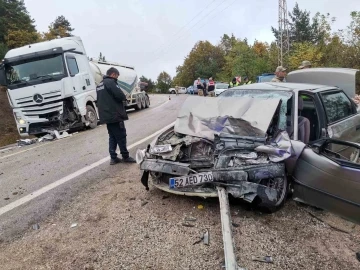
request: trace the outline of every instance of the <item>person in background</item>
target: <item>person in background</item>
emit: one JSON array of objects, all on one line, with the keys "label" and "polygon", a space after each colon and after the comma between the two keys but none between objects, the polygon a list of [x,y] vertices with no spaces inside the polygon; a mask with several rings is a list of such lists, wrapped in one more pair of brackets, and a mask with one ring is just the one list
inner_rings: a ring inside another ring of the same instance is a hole
[{"label": "person in background", "polygon": [[249,78],[245,76],[244,78],[244,82],[243,85],[251,84],[252,83],[249,79]]},{"label": "person in background", "polygon": [[312,66],[310,61],[303,61],[302,64],[297,68],[301,69],[305,69],[313,67]]},{"label": "person in background", "polygon": [[175,91],[177,96],[179,92],[179,86],[175,86]]},{"label": "person in background", "polygon": [[204,88],[204,96],[207,96],[208,95],[207,86],[205,79],[204,80],[203,86]]},{"label": "person in background", "polygon": [[[137,163],[131,156],[130,158],[127,148],[127,143],[126,139],[127,135],[124,121],[128,120],[128,116],[125,109],[126,97],[118,85],[117,80],[120,74],[117,68],[111,67],[107,72],[103,79],[96,88],[97,96],[97,100],[96,104],[98,108],[100,123],[106,123],[109,136],[109,140],[110,166],[121,162],[130,163]],[[119,146],[123,159],[118,158],[116,153],[117,145]]]},{"label": "person in background", "polygon": [[282,66],[278,66],[276,69],[275,74],[277,75],[270,81],[273,82],[283,82],[286,76],[286,68],[285,68]]},{"label": "person in background", "polygon": [[201,81],[200,77],[199,77],[196,83],[196,84],[198,91],[198,95],[201,95],[199,96],[203,95],[204,89],[203,91],[204,87]]},{"label": "person in background", "polygon": [[241,84],[241,76],[236,76],[236,78],[235,76],[229,84],[229,87],[227,88],[230,88],[238,86]]},{"label": "person in background", "polygon": [[209,78],[208,87],[208,93],[211,97],[215,96],[214,89],[215,91],[215,82],[214,82],[212,77]]}]

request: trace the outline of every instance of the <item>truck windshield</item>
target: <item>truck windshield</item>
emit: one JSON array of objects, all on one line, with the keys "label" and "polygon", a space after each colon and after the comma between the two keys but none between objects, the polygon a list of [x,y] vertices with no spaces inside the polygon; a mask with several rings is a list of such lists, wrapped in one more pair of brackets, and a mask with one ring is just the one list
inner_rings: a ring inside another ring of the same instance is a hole
[{"label": "truck windshield", "polygon": [[[41,84],[41,80],[50,79],[59,79],[63,77],[65,73],[64,68],[64,64],[63,60],[62,55],[58,55],[54,56],[46,56],[48,57],[37,58],[33,60],[28,60],[25,62],[8,63],[5,67],[6,71],[6,75],[9,86],[14,86],[18,84],[26,84],[21,86],[26,86],[28,82],[33,82],[37,81]],[[31,83],[32,85],[35,83]]]}]

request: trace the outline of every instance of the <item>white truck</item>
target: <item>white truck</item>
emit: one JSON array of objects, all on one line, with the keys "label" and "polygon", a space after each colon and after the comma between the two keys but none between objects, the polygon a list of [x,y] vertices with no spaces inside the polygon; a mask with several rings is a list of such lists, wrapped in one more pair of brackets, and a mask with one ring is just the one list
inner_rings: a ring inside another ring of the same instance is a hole
[{"label": "white truck", "polygon": [[95,128],[98,123],[98,114],[96,104],[96,85],[100,83],[107,70],[111,67],[117,68],[120,73],[118,84],[127,97],[127,108],[144,109],[150,107],[150,99],[146,92],[140,89],[137,75],[133,67],[109,62],[100,62],[88,58],[81,38],[75,36],[37,43],[10,50],[5,56],[0,66],[0,85],[6,86],[9,102],[12,107],[18,131],[21,136],[40,135],[49,130],[56,130],[60,131],[83,127]]}]

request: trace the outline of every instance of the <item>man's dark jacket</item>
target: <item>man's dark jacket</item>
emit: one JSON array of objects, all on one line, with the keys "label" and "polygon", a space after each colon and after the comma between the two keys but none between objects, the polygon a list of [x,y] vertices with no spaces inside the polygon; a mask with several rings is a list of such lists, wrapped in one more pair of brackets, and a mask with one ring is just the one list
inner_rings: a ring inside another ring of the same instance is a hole
[{"label": "man's dark jacket", "polygon": [[126,112],[125,106],[126,102],[126,97],[120,88],[117,83],[117,79],[112,78],[104,75],[103,81],[98,85],[96,89],[97,93],[97,105],[99,114],[100,122],[103,123],[114,123],[123,121],[128,120],[128,116]]}]

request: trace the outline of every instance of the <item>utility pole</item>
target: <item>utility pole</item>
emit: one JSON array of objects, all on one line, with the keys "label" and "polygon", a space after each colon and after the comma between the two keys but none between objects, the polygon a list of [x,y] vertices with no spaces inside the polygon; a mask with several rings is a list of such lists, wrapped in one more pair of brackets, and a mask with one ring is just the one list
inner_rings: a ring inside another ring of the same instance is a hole
[{"label": "utility pole", "polygon": [[287,4],[286,0],[278,0],[279,4],[278,14],[279,34],[277,42],[278,42],[278,62],[279,66],[283,66],[284,58],[289,52],[290,48],[289,33],[288,23],[288,19]]}]

